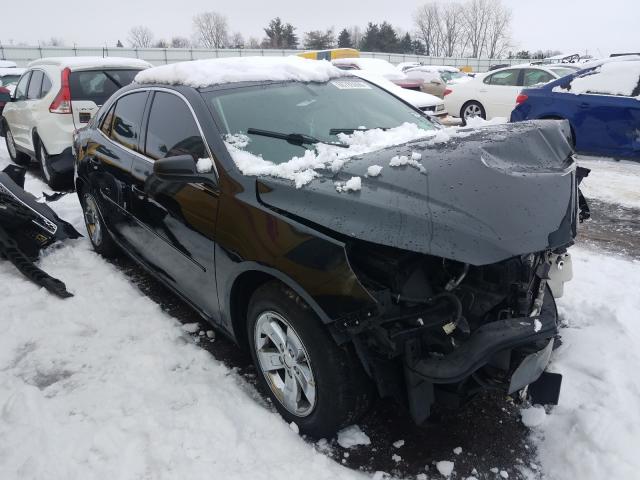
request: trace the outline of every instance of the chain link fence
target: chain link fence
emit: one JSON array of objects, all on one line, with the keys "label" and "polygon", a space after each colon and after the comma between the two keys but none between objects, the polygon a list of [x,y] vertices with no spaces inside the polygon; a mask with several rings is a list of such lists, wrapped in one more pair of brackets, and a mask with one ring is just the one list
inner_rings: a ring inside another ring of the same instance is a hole
[{"label": "chain link fence", "polygon": [[[84,56],[96,56],[103,57],[112,56],[138,58],[145,60],[155,65],[200,59],[245,56],[286,56],[301,53],[302,50],[268,49],[213,49],[141,48],[75,47],[44,47],[4,46],[0,44],[0,59],[15,61],[19,67],[25,67],[31,61],[42,58],[51,57]],[[427,65],[445,65],[459,67],[468,67],[475,72],[487,71],[491,65],[502,64],[515,64],[525,62],[519,59],[499,59],[448,57],[430,57],[417,55],[391,54],[379,52],[361,52],[361,57],[385,59],[394,64],[402,62],[420,62]]]}]

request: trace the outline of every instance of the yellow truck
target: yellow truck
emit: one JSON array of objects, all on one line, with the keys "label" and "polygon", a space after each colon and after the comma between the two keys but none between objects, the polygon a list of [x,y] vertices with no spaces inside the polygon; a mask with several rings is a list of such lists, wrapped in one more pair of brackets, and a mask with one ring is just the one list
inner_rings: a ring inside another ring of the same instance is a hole
[{"label": "yellow truck", "polygon": [[305,58],[319,60],[327,60],[329,61],[342,58],[356,58],[360,57],[360,53],[358,50],[350,48],[335,48],[337,49],[322,50],[318,50],[308,51],[297,54],[299,56]]}]

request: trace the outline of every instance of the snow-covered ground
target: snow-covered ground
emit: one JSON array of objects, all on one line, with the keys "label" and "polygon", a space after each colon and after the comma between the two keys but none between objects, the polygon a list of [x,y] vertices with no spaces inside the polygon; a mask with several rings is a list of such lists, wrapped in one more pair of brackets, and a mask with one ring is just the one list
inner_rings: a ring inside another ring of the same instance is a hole
[{"label": "snow-covered ground", "polygon": [[[122,272],[93,253],[86,237],[45,251],[40,264],[46,271],[64,281],[75,296],[62,301],[25,280],[9,262],[0,261],[0,389],[0,480],[27,479],[245,479],[351,479],[371,477],[362,472],[346,469],[322,453],[327,442],[314,445],[304,441],[272,411],[243,379],[195,344],[179,323],[138,290]],[[574,278],[558,305],[567,328],[562,329],[563,344],[555,353],[552,369],[565,374],[560,404],[547,415],[533,415],[532,432],[540,455],[536,463],[548,479],[631,480],[640,477],[640,456],[636,453],[640,436],[640,315],[640,263],[574,247]],[[636,203],[636,164],[587,159],[582,163],[592,169],[585,192],[608,201]],[[80,208],[75,195],[68,195],[51,206],[84,233]],[[27,189],[38,195],[46,188],[37,178],[29,177]],[[4,144],[0,148],[0,169],[9,162]],[[499,473],[479,472],[477,478],[499,478]],[[523,475],[535,476],[536,469],[523,467]],[[456,473],[453,455],[453,476],[460,479],[469,472]],[[443,478],[431,468],[428,478]]]},{"label": "snow-covered ground", "polygon": [[605,158],[578,156],[579,165],[591,169],[593,173],[586,179],[580,187],[587,198],[594,198],[609,203],[616,204],[632,208],[640,209],[640,162],[628,161],[615,161]]}]

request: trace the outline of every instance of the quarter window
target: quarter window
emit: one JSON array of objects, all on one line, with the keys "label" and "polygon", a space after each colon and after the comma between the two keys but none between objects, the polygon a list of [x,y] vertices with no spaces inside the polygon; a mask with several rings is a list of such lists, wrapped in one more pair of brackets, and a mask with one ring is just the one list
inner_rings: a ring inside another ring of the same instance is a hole
[{"label": "quarter window", "polygon": [[39,70],[34,70],[32,74],[28,89],[27,98],[29,100],[38,99],[40,96],[42,82],[43,76],[43,72]]},{"label": "quarter window", "polygon": [[43,73],[42,88],[41,92],[40,97],[41,98],[45,96],[50,92],[52,85],[52,83],[46,73]]},{"label": "quarter window", "polygon": [[206,156],[206,151],[204,143],[192,113],[185,102],[178,96],[163,92],[156,92],[149,116],[146,140],[145,154],[153,160],[168,157],[189,154],[197,160]]},{"label": "quarter window", "polygon": [[147,92],[139,92],[126,95],[122,97],[118,100],[114,110],[113,121],[110,136],[113,140],[132,150],[137,150],[141,124],[143,113],[148,95]]},{"label": "quarter window", "polygon": [[492,85],[503,86],[518,86],[519,69],[515,69],[511,70],[507,70],[498,72],[487,77],[484,81],[484,83]]},{"label": "quarter window", "polygon": [[115,105],[112,105],[108,112],[105,116],[103,120],[102,124],[100,128],[103,133],[107,136],[109,137],[111,133],[111,129],[113,122],[113,116],[115,108]]},{"label": "quarter window", "polygon": [[31,76],[31,72],[27,72],[20,80],[16,88],[15,95],[15,100],[23,100],[26,98],[27,90],[28,83]]}]

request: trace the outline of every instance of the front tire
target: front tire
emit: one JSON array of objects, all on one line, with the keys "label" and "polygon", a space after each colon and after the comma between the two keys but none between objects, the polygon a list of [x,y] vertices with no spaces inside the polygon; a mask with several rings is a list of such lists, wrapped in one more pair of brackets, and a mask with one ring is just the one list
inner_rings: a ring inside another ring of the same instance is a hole
[{"label": "front tire", "polygon": [[468,118],[479,117],[486,120],[486,112],[483,106],[479,102],[475,101],[470,101],[465,103],[461,109],[460,113],[460,117],[466,125],[466,123]]},{"label": "front tire", "polygon": [[90,240],[95,251],[106,258],[113,258],[117,256],[119,252],[118,248],[105,226],[99,211],[97,202],[93,194],[89,192],[85,192],[81,194],[81,203],[83,211],[85,223]]},{"label": "front tire", "polygon": [[317,438],[333,436],[337,430],[354,422],[364,414],[369,407],[373,396],[371,383],[365,373],[358,358],[349,346],[338,346],[327,330],[308,306],[292,291],[277,281],[271,281],[258,288],[252,296],[248,307],[247,326],[248,339],[252,357],[257,369],[260,386],[267,392],[279,412],[287,423],[295,422],[301,432]]},{"label": "front tire", "polygon": [[5,141],[8,153],[12,161],[17,164],[23,166],[28,166],[31,160],[30,156],[24,153],[19,151],[16,146],[14,138],[11,131],[5,122]]}]

